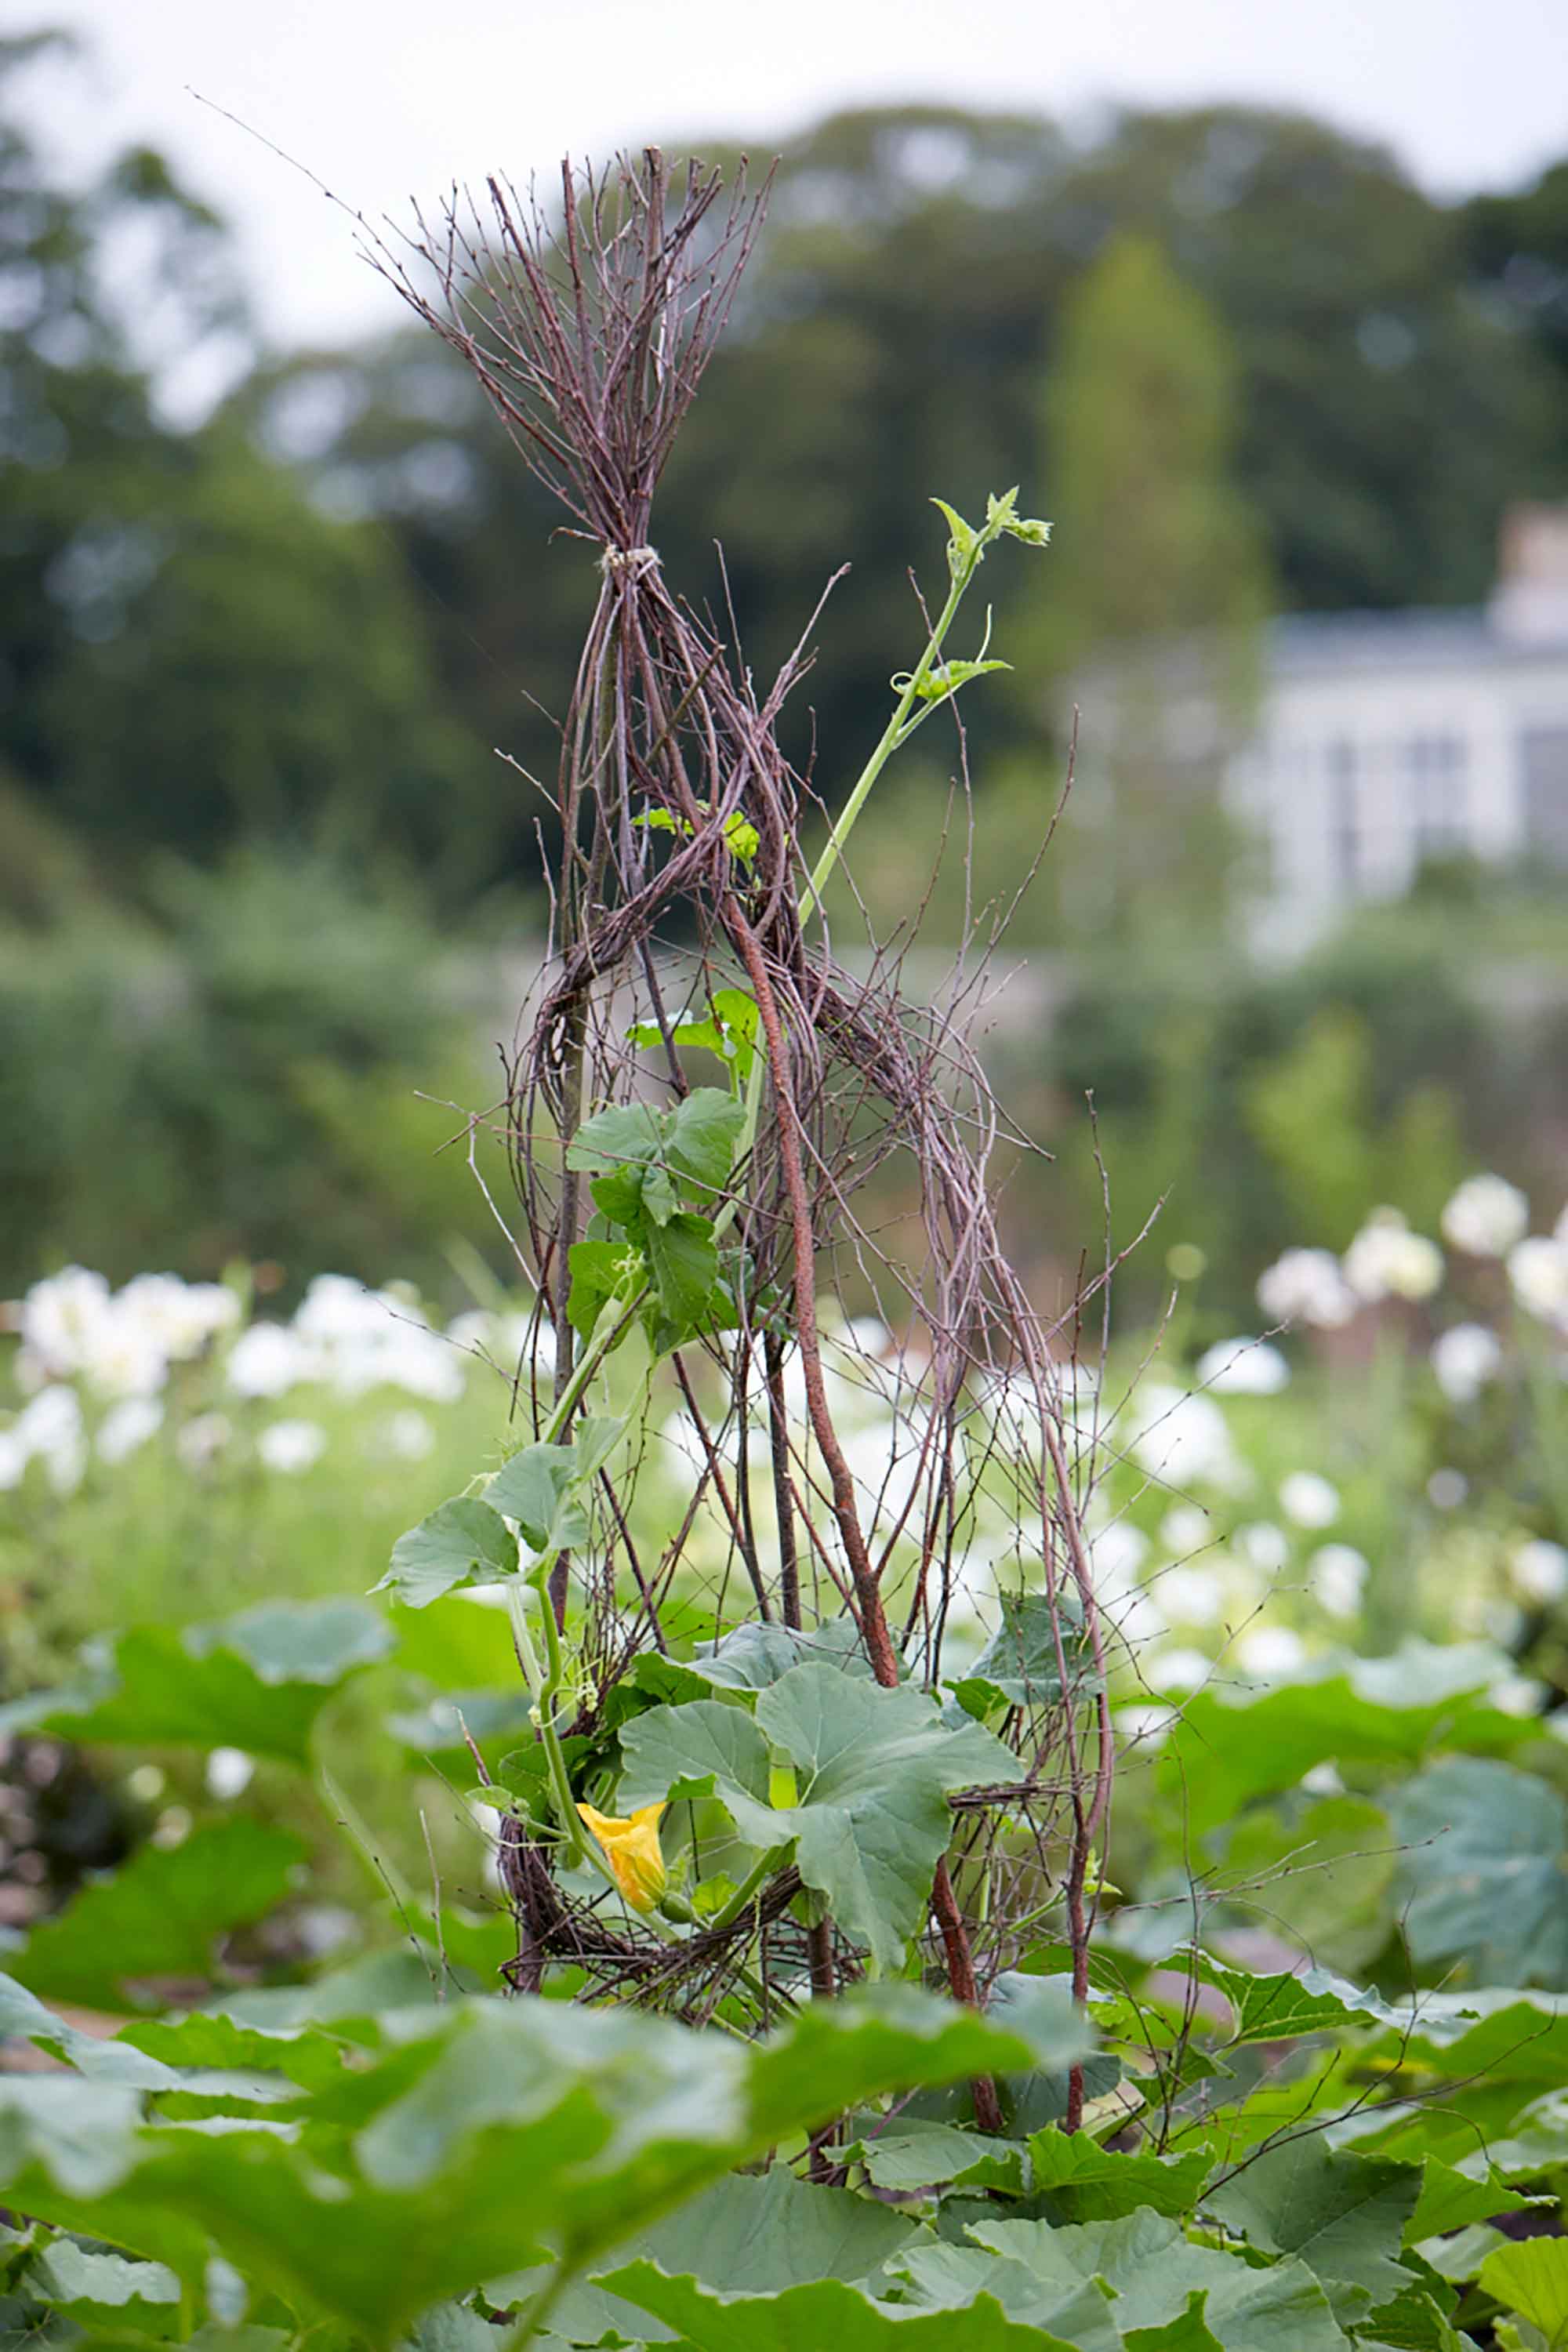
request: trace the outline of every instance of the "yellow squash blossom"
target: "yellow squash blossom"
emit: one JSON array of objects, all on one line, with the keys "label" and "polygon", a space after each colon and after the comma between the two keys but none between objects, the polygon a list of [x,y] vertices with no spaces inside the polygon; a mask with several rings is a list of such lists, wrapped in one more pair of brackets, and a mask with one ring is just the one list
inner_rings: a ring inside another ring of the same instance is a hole
[{"label": "yellow squash blossom", "polygon": [[667,1887],[667,1874],[658,1828],[667,1802],[661,1801],[636,1810],[627,1819],[605,1815],[586,1803],[579,1802],[577,1810],[605,1853],[617,1885],[628,1904],[640,1913],[651,1912]]}]

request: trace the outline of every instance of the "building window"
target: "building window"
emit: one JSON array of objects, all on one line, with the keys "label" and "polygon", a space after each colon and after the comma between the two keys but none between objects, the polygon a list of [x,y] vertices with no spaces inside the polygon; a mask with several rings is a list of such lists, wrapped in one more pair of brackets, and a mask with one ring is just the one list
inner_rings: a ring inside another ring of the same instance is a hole
[{"label": "building window", "polygon": [[1556,866],[1568,866],[1568,727],[1557,726],[1527,730],[1520,739],[1524,838],[1527,851],[1542,856]]},{"label": "building window", "polygon": [[1468,761],[1466,741],[1453,734],[1428,734],[1409,739],[1405,752],[1408,778],[1411,839],[1415,864],[1465,850],[1469,845],[1468,818]]},{"label": "building window", "polygon": [[1349,740],[1338,739],[1328,743],[1325,754],[1332,872],[1337,888],[1344,895],[1354,895],[1360,887],[1363,861],[1363,841],[1360,820],[1357,747]]}]

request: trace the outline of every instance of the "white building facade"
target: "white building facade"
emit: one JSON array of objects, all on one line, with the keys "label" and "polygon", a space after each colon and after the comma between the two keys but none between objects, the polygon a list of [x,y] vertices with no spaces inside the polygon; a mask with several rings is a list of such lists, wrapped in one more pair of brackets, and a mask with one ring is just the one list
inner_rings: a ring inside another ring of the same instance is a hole
[{"label": "white building facade", "polygon": [[1265,852],[1270,927],[1280,948],[1302,945],[1355,901],[1401,896],[1426,859],[1464,854],[1496,864],[1542,864],[1568,875],[1568,507],[1517,509],[1504,526],[1500,583],[1488,606],[1476,610],[1284,618],[1270,628],[1258,727],[1227,767],[1226,797]]}]

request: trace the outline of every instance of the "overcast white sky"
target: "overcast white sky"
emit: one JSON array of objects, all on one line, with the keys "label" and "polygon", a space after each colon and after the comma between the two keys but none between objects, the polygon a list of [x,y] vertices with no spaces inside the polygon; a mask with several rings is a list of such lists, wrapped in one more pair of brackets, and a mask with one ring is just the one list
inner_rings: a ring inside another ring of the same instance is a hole
[{"label": "overcast white sky", "polygon": [[1233,99],[1300,107],[1390,143],[1424,182],[1444,194],[1516,183],[1568,151],[1568,0],[37,0],[33,21],[74,23],[94,45],[87,76],[37,75],[35,99],[61,152],[83,163],[130,137],[163,144],[198,191],[224,206],[240,229],[262,320],[276,340],[332,341],[397,320],[397,304],[353,254],[351,227],[294,172],[190,95],[193,89],[250,123],[365,212],[405,215],[407,199],[499,167],[519,179],[571,150],[597,156],[625,142],[736,131],[756,147],[837,106],[921,98],[1076,117],[1108,99],[1162,105]]}]

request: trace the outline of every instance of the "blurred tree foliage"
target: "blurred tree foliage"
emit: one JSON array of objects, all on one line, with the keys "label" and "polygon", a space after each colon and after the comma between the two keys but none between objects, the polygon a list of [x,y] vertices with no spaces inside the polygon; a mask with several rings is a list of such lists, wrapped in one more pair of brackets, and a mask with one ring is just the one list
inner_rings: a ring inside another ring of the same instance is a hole
[{"label": "blurred tree foliage", "polygon": [[[121,1280],[149,1265],[214,1275],[237,1255],[280,1260],[291,1283],[329,1265],[379,1282],[394,1272],[451,1289],[446,1246],[456,1235],[488,1246],[494,1228],[458,1150],[437,1156],[463,1124],[439,1099],[480,1107],[497,1081],[483,1072],[477,994],[488,974],[455,961],[416,900],[380,881],[374,891],[337,880],[327,863],[251,850],[211,872],[164,862],[148,875],[145,914],[86,904],[44,930],[0,930],[0,1191],[7,1204],[0,1244],[0,1292],[17,1289],[62,1259],[88,1262]],[[505,1184],[498,1150],[490,1180]]]},{"label": "blurred tree foliage", "polygon": [[1554,394],[1549,405],[1551,471],[1538,487],[1559,497],[1568,491],[1568,160],[1545,170],[1531,186],[1516,193],[1477,196],[1461,209],[1459,219],[1466,261],[1490,301],[1539,353],[1551,373]]},{"label": "blurred tree foliage", "polygon": [[1221,802],[1224,766],[1252,726],[1269,590],[1257,522],[1234,486],[1235,365],[1224,331],[1208,304],[1178,278],[1159,245],[1141,233],[1117,233],[1068,295],[1045,404],[1046,448],[1057,486],[1056,560],[1040,603],[1037,669],[1080,695],[1090,715],[1054,873],[1062,941],[1092,955],[1149,950],[1160,937],[1174,950],[1194,928],[1215,929],[1237,908],[1246,845]]},{"label": "blurred tree foliage", "polygon": [[[413,593],[395,548],[371,526],[331,519],[226,416],[195,432],[176,430],[161,413],[142,348],[152,333],[167,367],[244,328],[220,224],[145,150],[126,153],[89,189],[52,188],[14,110],[0,119],[0,444],[8,482],[0,530],[0,625],[5,696],[0,761],[55,829],[69,827],[100,870],[123,887],[148,852],[164,847],[209,859],[247,838],[318,844],[343,855],[393,845],[467,887],[489,877],[464,827],[464,781],[489,764],[443,709]],[[0,44],[0,93],[50,45],[37,39]]]},{"label": "blurred tree foliage", "polygon": [[[451,358],[416,330],[359,349],[257,359],[221,224],[146,150],[127,153],[89,187],[56,184],[28,133],[27,79],[44,43],[0,43],[0,825],[1,1175],[9,1199],[6,1285],[54,1253],[200,1269],[236,1248],[384,1276],[469,1213],[466,1179],[431,1172],[413,1086],[474,1097],[470,1013],[445,953],[482,893],[535,875],[542,797],[493,748],[544,779],[595,575]],[[905,571],[942,572],[931,491],[967,509],[1015,479],[1061,526],[1032,611],[1008,601],[996,649],[1019,664],[970,718],[985,888],[1014,888],[1056,802],[1060,749],[1046,741],[1051,667],[1170,617],[1237,622],[1265,570],[1283,603],[1310,609],[1465,601],[1486,592],[1501,509],[1567,488],[1564,164],[1531,189],[1442,206],[1382,152],[1306,119],[1235,107],[1115,117],[1086,142],[1039,118],[918,106],[839,114],[788,142],[754,272],[661,492],[655,529],[670,578],[730,620],[760,673],[784,656],[841,562],[793,740],[831,803],[875,735],[921,625]],[[1262,1255],[1338,1222],[1392,1133],[1452,1150],[1451,1097],[1474,1152],[1504,1156],[1487,1123],[1504,1076],[1554,1102],[1550,1069],[1487,1050],[1452,975],[1457,924],[1272,980],[1247,970],[1220,908],[1076,978],[1068,1012],[1022,1074],[1045,1130],[1065,1135],[1093,1083],[1128,1217],[1173,1182],[1167,1233],[1223,1253],[1241,1295]],[[856,845],[871,898],[880,842],[905,915],[947,810],[952,750],[891,781]],[[1069,1140],[1054,1207],[1025,1202],[1048,1248],[1072,1252],[1098,1222],[1092,1156]],[[1170,425],[1155,481],[1194,478],[1146,514],[1095,414],[1114,394],[1127,434]],[[166,371],[217,355],[237,386],[203,425],[181,425],[160,403]],[[1063,944],[1062,895],[1037,893],[1033,936]],[[1066,835],[1052,851],[1069,902],[1076,887]],[[1176,560],[1152,561],[1165,513]]]}]

